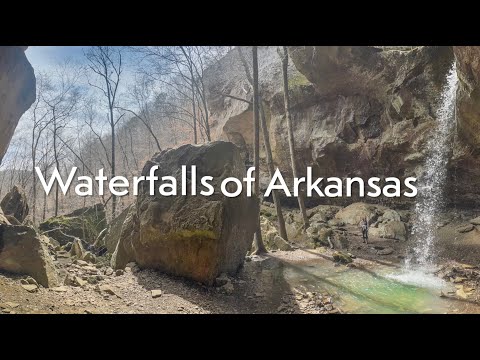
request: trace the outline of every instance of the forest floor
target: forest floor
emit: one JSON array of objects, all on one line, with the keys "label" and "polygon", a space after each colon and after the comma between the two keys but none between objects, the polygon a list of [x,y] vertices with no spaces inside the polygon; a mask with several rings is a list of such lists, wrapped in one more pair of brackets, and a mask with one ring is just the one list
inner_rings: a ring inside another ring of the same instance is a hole
[{"label": "forest floor", "polygon": [[337,313],[328,294],[310,293],[291,288],[281,280],[279,273],[282,255],[290,259],[302,259],[306,257],[300,249],[290,253],[276,252],[264,257],[251,256],[236,278],[225,278],[226,283],[219,287],[209,287],[201,284],[167,275],[157,271],[132,269],[127,267],[125,271],[112,272],[110,268],[99,264],[96,266],[80,264],[63,257],[57,266],[63,269],[63,274],[72,278],[77,276],[85,281],[80,280],[81,286],[62,286],[48,289],[40,286],[33,294],[22,288],[21,280],[26,277],[0,273],[0,314],[44,313],[81,314],[102,314],[109,313],[118,314],[163,313],[167,314],[250,313]]},{"label": "forest floor", "polygon": [[[73,260],[66,253],[58,254],[56,265],[63,280],[67,277],[72,280],[70,284],[48,289],[41,286],[29,293],[20,282],[27,277],[3,273],[0,273],[0,314],[44,313],[55,314],[109,314],[129,314],[154,313],[177,314],[241,313],[311,313],[315,314],[328,313],[338,313],[343,311],[335,304],[335,294],[308,292],[304,287],[291,285],[285,280],[282,268],[286,265],[296,264],[321,258],[330,261],[334,250],[324,248],[314,249],[298,248],[293,251],[274,251],[263,257],[253,256],[247,258],[243,267],[236,277],[223,279],[221,286],[207,286],[152,270],[141,270],[136,267],[114,272],[102,258],[95,265]],[[399,266],[406,252],[406,243],[402,242],[371,237],[369,244],[363,244],[361,238],[355,228],[350,228],[348,232],[349,250],[355,257],[354,264],[349,266],[378,265]],[[442,276],[445,280],[462,284],[469,291],[468,302],[480,302],[479,290],[480,274],[474,265],[466,265],[457,261],[465,260],[464,255],[459,255],[459,259],[442,259]],[[475,312],[479,307],[474,307],[466,312]],[[453,254],[461,254],[467,253],[459,250]]]}]

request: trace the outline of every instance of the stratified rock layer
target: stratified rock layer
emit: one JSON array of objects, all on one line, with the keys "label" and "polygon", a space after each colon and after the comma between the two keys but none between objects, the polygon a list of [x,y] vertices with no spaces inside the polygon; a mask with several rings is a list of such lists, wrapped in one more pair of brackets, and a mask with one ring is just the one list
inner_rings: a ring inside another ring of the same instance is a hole
[{"label": "stratified rock layer", "polygon": [[[306,166],[312,166],[314,177],[361,177],[365,180],[373,176],[405,178],[409,176],[420,177],[427,156],[425,146],[435,124],[435,115],[448,72],[454,61],[452,47],[420,47],[398,50],[390,48],[335,46],[315,47],[290,47],[289,84],[298,167],[304,177]],[[234,49],[205,73],[213,125],[212,133],[217,138],[230,140],[242,148],[242,155],[251,159],[253,155],[252,109],[250,104],[236,100],[229,96],[251,100],[252,93],[236,49]],[[281,62],[275,47],[259,47],[259,77],[275,163],[287,177],[291,177],[291,171],[283,97]],[[477,156],[473,157],[459,151],[465,143],[456,142],[454,159],[449,165],[449,180],[446,185],[448,200],[468,205],[480,204],[480,192]],[[462,72],[476,74],[468,77],[471,87],[468,97],[471,108],[479,107],[472,96],[476,94],[478,56],[472,53],[479,50],[464,50],[467,65],[458,65],[461,79],[466,77]],[[311,198],[309,206],[324,203],[343,205],[364,200],[354,191],[352,198]],[[387,199],[381,197],[367,199],[401,207],[410,207],[416,199],[406,197]],[[462,125],[471,138],[476,137],[479,118],[476,109],[469,124]],[[459,91],[459,126],[465,106]],[[456,59],[460,62],[462,50],[455,48]],[[295,199],[284,198],[284,203],[295,205]],[[261,185],[265,188],[268,177],[264,172]],[[243,51],[250,57],[250,48]],[[454,188],[455,182],[462,185]]]}]

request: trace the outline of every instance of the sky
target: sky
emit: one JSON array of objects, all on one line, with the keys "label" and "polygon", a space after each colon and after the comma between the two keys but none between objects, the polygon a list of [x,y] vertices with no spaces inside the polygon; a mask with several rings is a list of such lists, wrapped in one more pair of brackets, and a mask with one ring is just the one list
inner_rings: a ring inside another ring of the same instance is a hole
[{"label": "sky", "polygon": [[71,58],[79,61],[83,61],[83,50],[87,47],[77,46],[30,46],[25,53],[28,59],[32,65],[36,72],[41,69],[45,69],[46,70],[55,64],[60,63],[67,59]]},{"label": "sky", "polygon": [[[81,64],[85,64],[86,60],[84,55],[84,51],[88,50],[88,46],[29,46],[25,53],[36,74],[40,71],[48,71],[67,60],[71,60],[75,63]],[[125,90],[129,85],[133,83],[135,78],[135,62],[130,59],[128,52],[124,51],[122,52],[123,64],[123,74],[120,86],[121,90]]]},{"label": "sky", "polygon": [[[89,48],[86,46],[29,46],[25,53],[37,76],[41,71],[49,72],[53,70],[56,65],[70,59],[75,63],[82,64],[86,63],[84,52]],[[4,167],[15,152],[14,146],[18,142],[23,144],[23,136],[30,131],[29,128],[30,124],[27,117],[28,112],[26,112],[19,122],[7,152],[2,163]],[[135,75],[134,62],[128,60],[128,55],[124,52],[124,69],[119,88],[119,97],[123,93],[128,92],[135,80]],[[79,81],[86,83],[86,77],[82,77]]]}]

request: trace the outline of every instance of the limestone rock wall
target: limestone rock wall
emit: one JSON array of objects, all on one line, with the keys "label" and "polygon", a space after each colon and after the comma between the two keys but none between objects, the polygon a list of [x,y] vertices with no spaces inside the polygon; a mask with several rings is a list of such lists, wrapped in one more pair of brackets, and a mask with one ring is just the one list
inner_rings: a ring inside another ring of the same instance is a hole
[{"label": "limestone rock wall", "polygon": [[[467,206],[480,205],[480,163],[477,155],[480,143],[480,108],[478,84],[480,71],[480,50],[476,47],[414,47],[394,48],[333,46],[317,47],[290,47],[289,84],[296,145],[296,155],[301,169],[312,166],[316,177],[348,177],[359,176],[366,179],[372,176],[420,177],[425,159],[425,144],[435,123],[435,113],[447,72],[456,60],[460,79],[457,103],[458,135],[452,148],[452,158],[449,164],[449,180],[446,185],[449,202]],[[246,79],[236,49],[205,73],[214,128],[212,132],[216,138],[232,141],[242,149],[242,155],[253,159],[252,108],[248,103],[235,100],[232,96],[252,100],[252,91]],[[275,47],[259,47],[259,68],[260,86],[265,107],[275,163],[287,176],[291,176],[286,123],[284,116],[281,63]],[[377,199],[382,203],[393,206],[410,207],[415,199],[400,199]],[[324,199],[320,202],[344,205],[360,199]],[[310,206],[319,203],[321,199],[312,199]],[[265,173],[261,176],[265,187],[267,177]],[[251,55],[248,47],[244,52],[247,58]]]}]

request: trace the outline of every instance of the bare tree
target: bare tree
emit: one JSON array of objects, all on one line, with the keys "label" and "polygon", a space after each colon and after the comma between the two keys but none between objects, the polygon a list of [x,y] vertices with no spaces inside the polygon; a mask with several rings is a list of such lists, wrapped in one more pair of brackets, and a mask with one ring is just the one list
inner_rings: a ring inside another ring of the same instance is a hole
[{"label": "bare tree", "polygon": [[157,83],[163,86],[163,90],[175,96],[177,100],[177,110],[181,110],[179,118],[183,119],[188,118],[193,134],[193,142],[198,144],[200,136],[207,141],[211,141],[210,124],[206,87],[204,83],[204,72],[207,67],[217,61],[230,49],[226,47],[196,46],[172,46],[166,47],[158,46],[134,47],[135,52],[141,56],[141,64],[140,71]]},{"label": "bare tree", "polygon": [[[79,73],[72,70],[67,62],[59,66],[50,77],[55,80],[48,84],[47,90],[40,94],[48,109],[48,118],[47,122],[53,135],[53,154],[57,170],[61,172],[60,161],[64,155],[62,149],[63,147],[59,140],[62,131],[66,126],[68,121],[75,111],[80,97],[80,92],[77,84]],[[59,185],[57,181],[55,184],[55,202],[54,213],[57,217],[59,208]]]},{"label": "bare tree", "polygon": [[[207,141],[211,141],[208,108],[206,97],[205,85],[203,80],[204,76],[205,62],[204,60],[206,48],[197,46],[189,47],[181,46],[180,48],[184,56],[184,60],[190,73],[189,81],[192,89],[193,104],[195,105],[195,101],[198,97],[203,108],[200,108],[200,112],[202,120],[200,123],[206,133]],[[194,111],[194,115],[196,119],[195,109]]]},{"label": "bare tree", "polygon": [[[254,114],[253,118],[254,134],[254,156],[255,178],[254,192],[257,203],[260,201],[259,176],[259,137],[260,133],[259,124],[259,100],[258,67],[258,60],[257,47],[253,45],[252,49],[253,71],[253,110]],[[266,249],[263,242],[262,237],[259,216],[257,219],[257,228],[254,237],[254,242],[256,246],[256,254],[266,253]]]},{"label": "bare tree", "polygon": [[[47,117],[48,113],[45,109],[42,95],[44,90],[46,79],[46,75],[41,73],[37,77],[37,91],[36,89],[37,98],[32,108],[32,127],[31,136],[32,134],[31,143],[32,169],[32,174],[35,174],[35,168],[37,165],[37,156],[38,146],[43,133],[51,123]],[[37,190],[37,177],[33,175],[33,183],[32,188],[33,192],[32,201],[32,220],[35,225],[36,223]]]},{"label": "bare tree", "polygon": [[[39,148],[40,155],[38,158],[38,165],[44,178],[46,178],[48,173],[55,163],[55,161],[51,153],[52,144],[52,140],[50,136],[45,136],[41,139],[38,150]],[[47,196],[46,192],[43,191],[42,221],[45,221],[48,209]]]},{"label": "bare tree", "polygon": [[154,121],[151,107],[152,97],[151,83],[144,77],[134,85],[132,89],[131,96],[133,98],[134,104],[133,105],[139,110],[137,111],[120,107],[118,108],[122,110],[130,113],[140,120],[154,140],[158,151],[162,151],[159,140],[153,129],[153,125]]},{"label": "bare tree", "polygon": [[[272,178],[275,172],[270,142],[265,113],[263,105],[261,103],[260,110],[260,119],[266,155],[267,164],[269,171],[270,177]],[[287,232],[279,195],[277,190],[273,190],[272,193],[273,200],[277,215],[280,235],[283,239],[288,240]]]},{"label": "bare tree", "polygon": [[[269,136],[263,104],[262,98],[259,93],[259,104],[260,122],[262,130],[263,137],[266,155],[268,168],[270,177],[273,177],[275,171],[274,166]],[[273,190],[272,195],[277,215],[280,235],[283,239],[288,240],[286,229],[285,222],[281,205],[280,197],[277,190]],[[247,79],[251,86],[253,86],[252,82],[254,81],[250,73],[249,67],[247,62],[240,47],[237,47],[239,56],[245,70],[246,75]],[[243,100],[238,98],[232,97],[238,100]]]},{"label": "bare tree", "polygon": [[[284,94],[284,98],[285,114],[287,122],[288,135],[289,145],[289,149],[291,160],[292,173],[294,178],[298,177],[297,163],[295,157],[295,142],[293,130],[293,124],[290,112],[290,104],[288,82],[288,54],[287,47],[283,45],[283,51],[278,48],[278,53],[282,61],[283,86]],[[305,231],[309,226],[309,221],[306,210],[303,192],[301,188],[298,195],[298,201],[299,207],[302,215]]]},{"label": "bare tree", "polygon": [[[100,86],[90,81],[89,84],[102,92],[107,101],[108,113],[108,120],[111,132],[111,175],[113,178],[116,174],[116,154],[115,150],[116,140],[115,132],[122,115],[116,117],[113,112],[117,107],[119,86],[123,69],[122,64],[122,54],[120,50],[116,48],[105,46],[96,46],[90,48],[85,54],[87,59],[89,68],[100,80]],[[114,195],[112,198],[112,219],[116,214],[116,206],[117,200]]]}]

